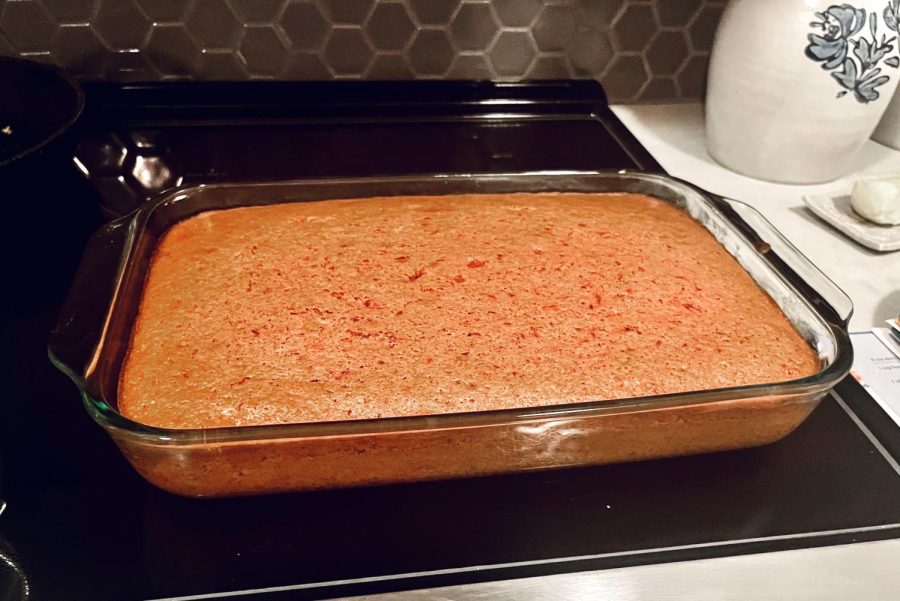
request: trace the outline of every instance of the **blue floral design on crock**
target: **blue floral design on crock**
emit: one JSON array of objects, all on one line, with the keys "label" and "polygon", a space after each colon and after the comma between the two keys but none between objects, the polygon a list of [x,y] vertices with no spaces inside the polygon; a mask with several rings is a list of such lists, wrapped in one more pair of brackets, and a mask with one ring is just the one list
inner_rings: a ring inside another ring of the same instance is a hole
[{"label": "blue floral design on crock", "polygon": [[[808,34],[809,43],[805,51],[807,57],[822,64],[822,68],[831,72],[832,76],[843,89],[837,93],[838,99],[852,91],[858,102],[867,103],[878,99],[880,95],[877,89],[889,81],[889,75],[883,75],[879,62],[896,69],[900,64],[900,57],[893,54],[896,35],[889,38],[882,33],[880,41],[877,36],[877,14],[871,13],[866,20],[866,10],[856,8],[848,4],[830,6],[826,11],[815,14],[818,19],[809,25],[821,30],[822,34]],[[900,0],[889,0],[883,14],[885,25],[895,33],[900,25]],[[871,39],[867,38],[863,30],[867,24]]]}]

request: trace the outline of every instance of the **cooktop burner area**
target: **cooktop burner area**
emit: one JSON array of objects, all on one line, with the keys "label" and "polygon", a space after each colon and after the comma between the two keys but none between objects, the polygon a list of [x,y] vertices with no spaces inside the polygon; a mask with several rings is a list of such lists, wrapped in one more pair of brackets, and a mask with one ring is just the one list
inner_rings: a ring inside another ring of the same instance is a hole
[{"label": "cooktop burner area", "polygon": [[445,173],[491,173],[545,170],[585,170],[630,168],[658,170],[656,163],[609,112],[600,86],[589,81],[533,85],[466,84],[450,82],[418,82],[389,84],[246,84],[200,84],[120,87],[96,86],[88,91],[96,127],[88,127],[77,153],[77,163],[103,197],[102,205],[108,214],[125,214],[143,201],[170,187],[202,183]]},{"label": "cooktop burner area", "polygon": [[101,219],[124,214],[164,189],[201,183],[425,173],[464,173],[615,169],[659,171],[659,167],[610,112],[601,89],[593,82],[530,84],[409,83],[293,84],[251,83],[88,87],[88,109],[75,169],[49,174],[46,195],[64,195],[63,222],[44,254],[22,258],[40,288],[19,290],[31,300],[13,304],[2,320],[2,341],[8,372],[0,413],[0,498],[8,504],[0,519],[0,561],[16,567],[0,574],[0,591],[7,572],[25,580],[34,599],[147,599],[244,591],[255,598],[315,598],[876,539],[900,537],[900,447],[896,432],[854,382],[846,381],[792,434],[776,444],[754,449],[638,463],[439,482],[219,500],[184,499],[157,490],[139,477],[80,405],[75,387],[46,360],[46,340],[86,240]]}]

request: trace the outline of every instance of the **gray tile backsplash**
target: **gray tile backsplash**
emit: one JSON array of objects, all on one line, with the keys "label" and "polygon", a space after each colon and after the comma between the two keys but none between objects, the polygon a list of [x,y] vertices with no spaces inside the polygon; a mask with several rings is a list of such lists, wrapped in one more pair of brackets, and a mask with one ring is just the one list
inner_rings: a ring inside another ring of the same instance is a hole
[{"label": "gray tile backsplash", "polygon": [[0,0],[0,55],[14,55],[57,64],[82,79],[122,81],[157,80],[330,79],[491,79],[501,81],[528,79],[595,78],[602,82],[614,102],[645,102],[699,99],[703,96],[710,46],[726,0]]}]

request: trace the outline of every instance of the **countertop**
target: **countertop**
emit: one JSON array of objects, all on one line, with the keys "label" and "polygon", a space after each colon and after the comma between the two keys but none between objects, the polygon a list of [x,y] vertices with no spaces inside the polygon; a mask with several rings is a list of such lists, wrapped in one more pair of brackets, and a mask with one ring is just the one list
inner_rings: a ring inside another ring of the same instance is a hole
[{"label": "countertop", "polygon": [[867,543],[675,563],[660,564],[529,578],[348,598],[354,601],[380,601],[387,598],[398,601],[526,601],[578,601],[583,599],[610,601],[742,601],[763,599],[767,601],[896,601],[900,587],[900,573],[895,569],[900,546],[896,541],[877,541]]},{"label": "countertop", "polygon": [[706,151],[703,106],[698,104],[614,106],[613,111],[668,173],[720,195],[745,202],[758,210],[851,298],[855,309],[850,324],[850,332],[869,329],[900,313],[900,252],[879,253],[861,246],[813,215],[803,204],[802,195],[848,193],[859,174],[900,173],[900,153],[870,140],[854,160],[848,175],[832,182],[818,185],[788,185],[766,182],[737,174],[715,162]]}]

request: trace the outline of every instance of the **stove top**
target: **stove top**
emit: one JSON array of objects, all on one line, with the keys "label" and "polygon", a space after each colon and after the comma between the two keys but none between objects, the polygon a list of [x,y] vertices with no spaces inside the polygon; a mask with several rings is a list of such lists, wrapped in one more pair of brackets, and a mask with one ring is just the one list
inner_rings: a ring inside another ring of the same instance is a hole
[{"label": "stove top", "polygon": [[483,173],[612,168],[659,170],[659,166],[610,113],[600,86],[592,82],[567,82],[555,84],[464,84],[457,82],[418,82],[374,85],[364,83],[328,84],[188,84],[169,86],[98,86],[89,90],[89,119],[103,125],[87,129],[77,154],[79,165],[102,196],[102,205],[108,215],[125,214],[147,198],[173,186],[226,181],[251,181],[306,178],[449,173]]},{"label": "stove top", "polygon": [[151,599],[228,593],[257,598],[315,598],[866,540],[900,536],[900,432],[852,381],[845,381],[798,430],[780,442],[762,448],[638,463],[451,481],[223,500],[185,500],[155,489],[136,474],[79,404],[74,386],[46,359],[46,338],[87,236],[103,219],[125,213],[150,196],[173,186],[209,182],[387,174],[593,169],[660,169],[610,112],[600,87],[592,82],[505,85],[433,82],[386,84],[195,84],[88,88],[88,113],[74,169],[59,169],[26,193],[55,204],[34,251],[21,255],[13,301],[3,308],[2,341],[7,383],[0,406],[0,495],[9,505],[0,517],[0,592],[13,577],[24,577],[34,599]]}]

